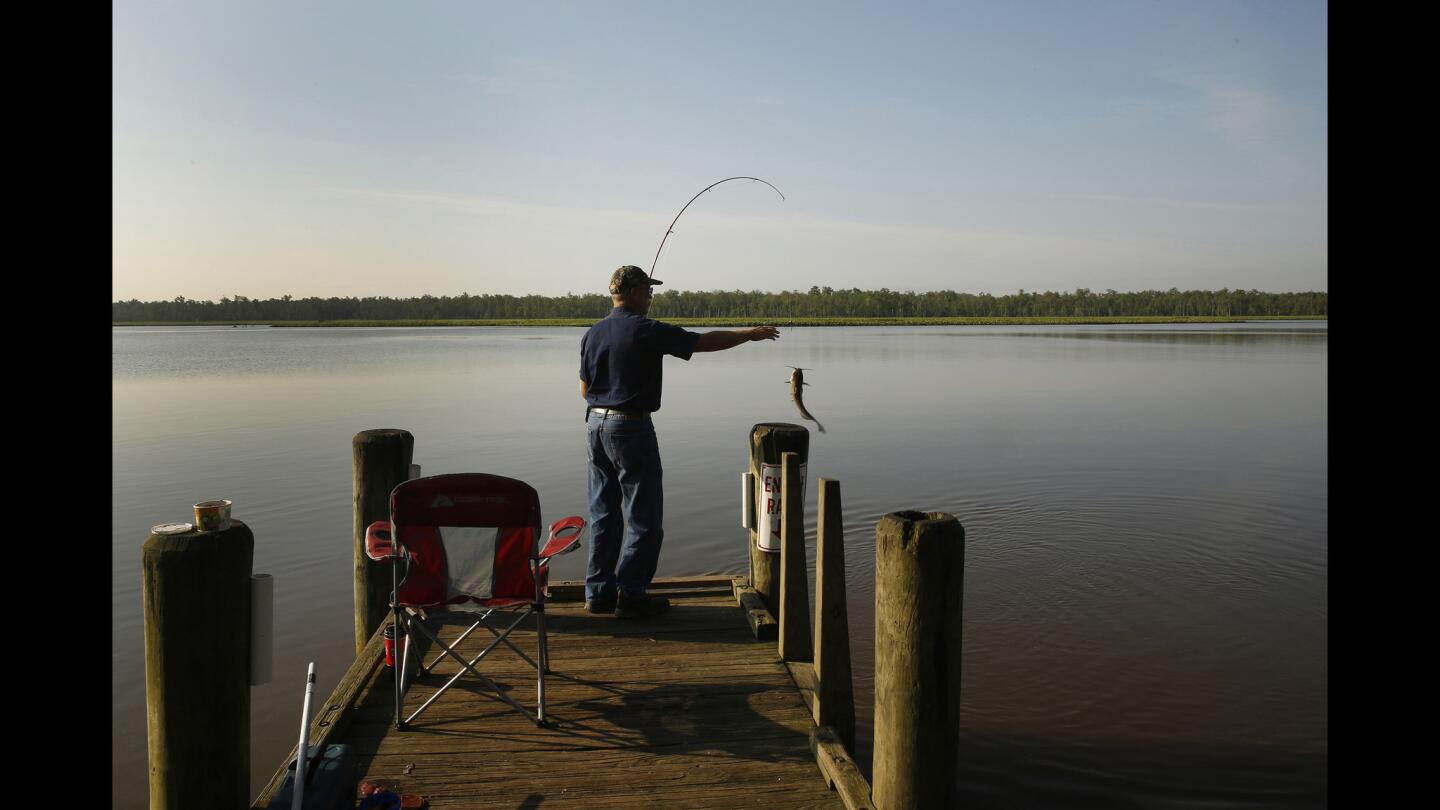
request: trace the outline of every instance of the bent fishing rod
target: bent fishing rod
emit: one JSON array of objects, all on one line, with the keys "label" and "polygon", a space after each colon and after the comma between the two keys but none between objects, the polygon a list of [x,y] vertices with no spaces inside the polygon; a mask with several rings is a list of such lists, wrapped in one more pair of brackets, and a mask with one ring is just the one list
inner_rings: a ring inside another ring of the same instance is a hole
[{"label": "bent fishing rod", "polygon": [[738,179],[749,179],[763,183],[777,192],[783,201],[785,198],[782,192],[772,184],[758,177],[739,176],[735,177],[729,177],[715,182],[703,189],[688,201],[680,210],[670,224],[658,248],[649,274],[653,277],[655,268],[661,251],[668,237],[673,231],[673,227],[680,217],[689,206],[704,193],[722,183]]}]

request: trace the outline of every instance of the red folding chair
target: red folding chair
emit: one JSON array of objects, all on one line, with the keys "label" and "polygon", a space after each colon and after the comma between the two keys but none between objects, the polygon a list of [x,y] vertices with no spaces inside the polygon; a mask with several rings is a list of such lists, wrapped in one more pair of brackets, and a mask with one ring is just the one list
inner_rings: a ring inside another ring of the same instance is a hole
[{"label": "red folding chair", "polygon": [[[447,657],[461,664],[461,670],[408,717],[403,715],[411,644],[405,644],[395,667],[396,728],[405,728],[468,672],[480,680],[495,696],[544,727],[545,719],[545,676],[549,671],[544,615],[550,558],[578,549],[587,522],[576,515],[554,522],[542,548],[539,543],[541,520],[536,490],[521,481],[490,474],[469,473],[431,476],[409,480],[393,489],[390,500],[391,521],[377,521],[367,528],[367,556],[392,564],[392,611],[398,651],[401,639],[418,630],[438,646],[440,655],[420,669],[425,675]],[[537,712],[532,715],[475,666],[502,642],[537,670]],[[425,624],[430,615],[448,612],[476,613],[477,621],[451,644],[446,644]],[[507,638],[532,613],[537,618],[537,659],[532,659]],[[459,644],[482,625],[496,637],[481,652],[468,660],[457,651]],[[516,616],[502,631],[490,626],[487,619],[497,611],[515,611]]]}]

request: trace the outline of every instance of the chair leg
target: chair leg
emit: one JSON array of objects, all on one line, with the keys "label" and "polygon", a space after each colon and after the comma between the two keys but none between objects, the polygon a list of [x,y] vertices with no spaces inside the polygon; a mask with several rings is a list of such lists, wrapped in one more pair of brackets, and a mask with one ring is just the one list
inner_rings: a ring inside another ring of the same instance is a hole
[{"label": "chair leg", "polygon": [[[401,633],[404,626],[402,620],[402,613],[398,603],[394,598],[398,591],[398,582],[392,592],[392,625],[393,629],[392,660],[398,657],[394,655],[395,646],[402,643],[402,638],[406,638],[405,645],[408,650],[408,636],[402,637]],[[403,718],[404,692],[402,676],[403,668],[397,668],[398,671],[391,670],[394,677],[395,703],[395,721],[397,729],[403,729],[405,724]],[[397,578],[394,565],[392,562],[392,582]]]},{"label": "chair leg", "polygon": [[[529,717],[530,712],[512,698],[505,694],[498,684],[475,669],[474,664],[486,656],[499,644],[502,639],[496,639],[481,652],[468,662],[451,647],[442,642],[422,624],[417,624],[418,629],[442,649],[443,654],[453,658],[463,667],[403,722],[407,723],[412,722],[467,672],[473,675],[494,692],[494,696]],[[512,631],[527,615],[522,613],[506,630],[506,634]]]},{"label": "chair leg", "polygon": [[411,648],[409,627],[417,620],[407,615],[407,625],[403,650],[397,657],[397,678],[400,683],[400,689],[402,696],[407,691],[410,684],[409,662],[411,658]]},{"label": "chair leg", "polygon": [[542,601],[534,606],[537,619],[537,651],[538,663],[536,667],[537,671],[537,684],[538,704],[537,725],[543,727],[547,725],[547,719],[545,715],[545,676],[548,671],[548,660],[544,605]]},{"label": "chair leg", "polygon": [[[490,611],[487,611],[480,619],[473,624],[453,642],[452,646],[457,646],[462,642],[476,629],[484,624],[484,618],[489,615]],[[428,675],[436,665],[445,658],[445,652],[440,652],[433,660],[426,664],[421,669],[421,674]],[[493,629],[485,625],[493,633]]]}]

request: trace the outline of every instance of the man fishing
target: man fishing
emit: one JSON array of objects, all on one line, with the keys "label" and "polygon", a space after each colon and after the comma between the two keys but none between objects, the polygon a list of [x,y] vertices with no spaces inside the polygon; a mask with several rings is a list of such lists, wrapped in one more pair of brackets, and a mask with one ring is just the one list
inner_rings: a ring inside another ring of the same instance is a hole
[{"label": "man fishing", "polygon": [[688,361],[693,353],[721,351],[749,342],[778,339],[779,331],[773,326],[699,333],[647,318],[655,285],[662,284],[636,265],[617,268],[609,282],[613,311],[590,328],[581,340],[580,394],[586,400],[588,485],[591,537],[585,589],[587,611],[629,619],[653,616],[668,610],[669,599],[647,593],[656,570],[663,537],[662,465],[651,414],[661,408],[662,358],[668,354]]}]

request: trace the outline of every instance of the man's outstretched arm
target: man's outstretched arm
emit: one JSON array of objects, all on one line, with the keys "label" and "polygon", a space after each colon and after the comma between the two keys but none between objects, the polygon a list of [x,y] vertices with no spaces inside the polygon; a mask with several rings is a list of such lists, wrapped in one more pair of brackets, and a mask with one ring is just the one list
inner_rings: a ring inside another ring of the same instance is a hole
[{"label": "man's outstretched arm", "polygon": [[711,352],[725,350],[750,341],[771,340],[777,339],[779,335],[778,329],[772,326],[758,326],[747,329],[737,330],[719,330],[702,333],[695,347],[694,352]]}]

